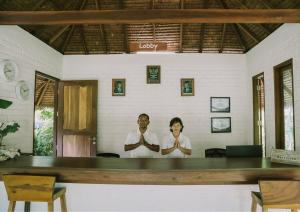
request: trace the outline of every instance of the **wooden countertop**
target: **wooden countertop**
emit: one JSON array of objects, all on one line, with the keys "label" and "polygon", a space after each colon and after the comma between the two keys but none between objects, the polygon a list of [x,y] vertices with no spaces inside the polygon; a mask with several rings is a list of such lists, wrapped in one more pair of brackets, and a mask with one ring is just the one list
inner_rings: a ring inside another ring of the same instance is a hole
[{"label": "wooden countertop", "polygon": [[186,185],[209,184],[256,184],[259,179],[293,179],[300,180],[300,166],[295,166],[275,163],[271,163],[269,159],[253,158],[200,158],[178,159],[135,159],[101,158],[62,158],[31,156],[23,156],[18,158],[0,162],[0,175],[7,174],[20,174],[51,175],[57,177],[57,182],[78,183],[115,184],[141,184],[164,185]]}]

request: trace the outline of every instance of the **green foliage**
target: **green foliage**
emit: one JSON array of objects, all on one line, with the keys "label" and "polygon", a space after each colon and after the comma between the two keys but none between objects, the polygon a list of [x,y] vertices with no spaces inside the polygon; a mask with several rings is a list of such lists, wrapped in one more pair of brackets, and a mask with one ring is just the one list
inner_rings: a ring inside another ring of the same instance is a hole
[{"label": "green foliage", "polygon": [[15,122],[11,124],[7,124],[4,129],[1,129],[5,125],[4,123],[0,124],[0,133],[3,136],[1,137],[5,137],[8,133],[13,133],[17,131],[19,129],[20,125],[17,123]]},{"label": "green foliage", "polygon": [[46,108],[41,108],[35,112],[40,115],[38,122],[39,121],[42,123],[40,128],[36,128],[35,130],[34,147],[34,153],[35,155],[44,156],[49,156],[53,155],[53,119],[54,115],[53,108],[48,108],[44,107]]}]

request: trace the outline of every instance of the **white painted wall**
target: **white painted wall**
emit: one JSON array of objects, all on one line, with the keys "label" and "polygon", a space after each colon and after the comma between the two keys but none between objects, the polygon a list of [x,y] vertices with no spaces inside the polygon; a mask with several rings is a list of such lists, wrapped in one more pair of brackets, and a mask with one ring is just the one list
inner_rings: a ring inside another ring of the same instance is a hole
[{"label": "white painted wall", "polygon": [[[150,55],[99,55],[77,56],[64,56],[63,65],[63,79],[69,80],[84,79],[97,79],[99,84],[98,109],[98,151],[105,152],[116,152],[125,157],[129,156],[123,150],[124,141],[128,132],[137,128],[136,120],[139,113],[146,113],[150,115],[150,128],[156,132],[160,140],[169,132],[169,121],[176,116],[181,117],[185,126],[184,133],[192,140],[193,157],[204,157],[204,148],[219,147],[224,147],[228,145],[249,143],[248,129],[249,119],[249,100],[247,90],[247,75],[245,55],[198,54]],[[232,133],[224,134],[211,134],[210,119],[214,116],[232,116]],[[225,114],[210,113],[210,96],[231,96],[231,114]],[[146,84],[146,65],[157,65],[161,65],[161,84]],[[195,97],[180,97],[180,78],[195,78]],[[115,97],[111,95],[112,78],[126,78],[126,97]]]},{"label": "white painted wall", "polygon": [[[20,124],[20,128],[18,132],[6,136],[4,140],[5,143],[13,145],[19,148],[23,152],[31,153],[33,144],[33,119],[34,97],[33,93],[35,76],[35,70],[48,74],[55,77],[60,77],[62,64],[62,54],[61,54],[44,43],[17,26],[1,26],[0,27],[0,60],[5,59],[10,59],[16,62],[19,68],[19,75],[16,81],[11,82],[7,82],[0,78],[0,98],[6,99],[14,102],[8,109],[0,109],[0,121],[7,120],[13,121],[14,120]],[[27,101],[21,101],[16,98],[15,91],[15,86],[20,79],[29,82],[32,93],[30,99]]]},{"label": "white painted wall", "polygon": [[[293,57],[294,96],[295,130],[296,149],[299,150],[300,146],[300,69],[300,24],[285,24],[278,29],[258,45],[247,53],[246,57],[247,59],[247,68],[249,72],[248,81],[248,96],[250,103],[252,100],[252,87],[251,83],[252,77],[264,71],[265,83],[265,98],[266,106],[265,110],[266,128],[266,135],[267,155],[269,155],[271,148],[275,146],[275,117],[274,94],[274,84],[273,67]],[[250,120],[252,124],[252,110],[249,110]],[[253,128],[251,123],[249,130],[252,132]],[[250,135],[251,136],[250,140],[254,139],[252,133]]]}]

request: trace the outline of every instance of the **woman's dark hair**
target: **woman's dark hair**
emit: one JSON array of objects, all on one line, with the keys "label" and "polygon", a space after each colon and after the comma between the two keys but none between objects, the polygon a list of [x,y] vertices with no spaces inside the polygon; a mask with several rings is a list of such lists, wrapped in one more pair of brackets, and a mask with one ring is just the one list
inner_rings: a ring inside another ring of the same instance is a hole
[{"label": "woman's dark hair", "polygon": [[173,131],[171,128],[174,124],[179,123],[180,123],[180,124],[182,127],[180,131],[181,132],[182,132],[184,127],[182,121],[179,117],[177,117],[173,118],[170,122],[170,126],[169,124],[170,130],[172,133]]}]

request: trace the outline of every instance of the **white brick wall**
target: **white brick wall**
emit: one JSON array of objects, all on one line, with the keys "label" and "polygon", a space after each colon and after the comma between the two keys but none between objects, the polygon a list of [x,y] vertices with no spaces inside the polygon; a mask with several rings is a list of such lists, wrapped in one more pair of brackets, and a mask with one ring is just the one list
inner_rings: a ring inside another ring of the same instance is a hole
[{"label": "white brick wall", "polygon": [[[248,133],[249,114],[248,109],[249,101],[246,89],[246,76],[247,76],[245,55],[182,54],[176,55],[112,55],[64,56],[63,69],[63,79],[97,79],[99,84],[98,111],[98,150],[102,152],[116,152],[125,157],[129,156],[123,152],[123,144],[127,134],[131,130],[136,129],[137,114],[145,112],[150,115],[150,126],[157,134],[160,140],[169,132],[168,124],[171,118],[178,116],[182,118],[185,126],[184,133],[189,136],[192,142],[194,157],[204,157],[204,148],[219,147],[234,144],[249,144]],[[210,120],[211,116],[232,116],[232,134],[210,134]],[[210,114],[210,96],[231,96],[231,114]],[[161,65],[161,84],[146,84],[146,65]],[[195,78],[195,97],[180,97],[180,78]],[[111,97],[111,84],[112,78],[126,78],[126,97]]]},{"label": "white brick wall", "polygon": [[[257,46],[247,53],[247,67],[249,72],[248,81],[250,83],[253,76],[264,71],[265,81],[265,89],[266,97],[265,95],[266,107],[265,111],[266,125],[266,134],[267,154],[270,154],[271,147],[275,147],[275,122],[274,99],[274,84],[273,67],[293,57],[294,90],[294,99],[295,121],[295,130],[296,150],[300,148],[300,72],[300,24],[285,24],[277,30]],[[248,84],[248,86],[250,101],[252,101],[252,95],[251,84]],[[250,125],[250,131],[252,131],[252,125]],[[251,141],[253,138],[253,134],[251,134]],[[250,119],[252,123],[252,113]]]},{"label": "white brick wall", "polygon": [[[14,145],[21,149],[24,152],[32,152],[33,140],[33,118],[34,98],[33,94],[35,74],[35,70],[60,78],[62,62],[62,55],[22,29],[17,26],[0,26],[0,60],[5,59],[10,59],[16,62],[19,68],[19,75],[16,81],[11,82],[7,82],[0,78],[0,98],[1,98],[13,101],[13,103],[7,110],[0,109],[0,121],[5,120],[16,120],[20,125],[20,130],[14,134],[11,134],[5,137],[5,143]],[[15,86],[18,80],[25,80],[29,82],[31,91],[32,91],[30,99],[27,101],[21,101],[16,98],[15,91]]]}]

